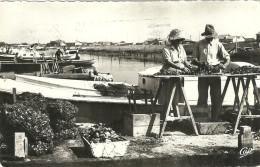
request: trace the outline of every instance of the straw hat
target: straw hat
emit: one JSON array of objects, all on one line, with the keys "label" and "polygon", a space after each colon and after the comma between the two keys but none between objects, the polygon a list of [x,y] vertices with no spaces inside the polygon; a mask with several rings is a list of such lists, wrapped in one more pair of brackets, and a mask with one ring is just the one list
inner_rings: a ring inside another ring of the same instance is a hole
[{"label": "straw hat", "polygon": [[168,37],[170,37],[167,39],[172,40],[185,40],[184,36],[183,38],[181,31],[182,32],[181,30],[177,29],[173,29],[170,33]]}]

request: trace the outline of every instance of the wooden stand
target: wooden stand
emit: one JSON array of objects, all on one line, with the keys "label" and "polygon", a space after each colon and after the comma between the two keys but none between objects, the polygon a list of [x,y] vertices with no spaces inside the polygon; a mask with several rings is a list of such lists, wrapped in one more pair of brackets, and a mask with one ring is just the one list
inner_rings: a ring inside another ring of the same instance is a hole
[{"label": "wooden stand", "polygon": [[[258,104],[260,101],[260,99],[258,89],[256,85],[256,80],[255,82],[256,75],[254,74],[244,74],[246,75],[240,74],[242,75],[233,75],[227,76],[227,78],[223,92],[221,96],[221,101],[219,106],[218,113],[222,112],[221,111],[223,101],[229,84],[230,80],[232,80],[232,84],[234,89],[235,94],[235,98],[233,108],[234,112],[238,107],[238,114],[235,125],[233,133],[234,135],[235,133],[241,118],[260,118],[260,115],[252,115],[250,111],[249,110],[248,95],[248,91],[250,83],[250,81],[252,81],[251,84],[252,83],[256,100]],[[242,84],[243,92],[243,94],[241,100],[239,99],[239,95],[238,95],[240,87],[240,83]],[[247,106],[247,110],[246,114],[248,115],[241,115],[243,110],[244,105],[245,101]],[[237,78],[237,83],[236,81]]]},{"label": "wooden stand", "polygon": [[[198,132],[193,115],[184,90],[183,82],[184,78],[180,76],[173,76],[169,78],[165,77],[164,79],[163,76],[160,80],[160,84],[158,89],[154,100],[154,104],[156,104],[157,101],[162,88],[164,86],[163,83],[165,79],[169,79],[169,84],[172,84],[173,86],[172,90],[169,90],[171,93],[170,97],[166,97],[170,99],[167,99],[168,102],[163,105],[163,110],[165,110],[161,113],[165,114],[163,116],[162,125],[160,131],[159,137],[161,138],[164,132],[167,122],[172,121],[179,119],[191,119],[192,125],[194,129],[196,135],[199,135]],[[177,100],[176,102],[173,102],[174,95],[176,95],[176,89],[177,89],[180,88],[179,92],[183,95],[185,104],[188,110],[189,114],[189,116],[181,116],[179,112],[178,104]],[[176,109],[177,117],[173,117],[169,116],[170,112],[172,108]]]}]

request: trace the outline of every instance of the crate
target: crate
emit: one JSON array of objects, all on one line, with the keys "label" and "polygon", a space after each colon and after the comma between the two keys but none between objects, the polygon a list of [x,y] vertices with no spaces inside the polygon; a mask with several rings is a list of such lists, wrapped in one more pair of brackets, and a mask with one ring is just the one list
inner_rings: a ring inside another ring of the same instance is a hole
[{"label": "crate", "polygon": [[87,153],[92,157],[100,158],[101,157],[110,157],[110,158],[118,156],[124,156],[124,155],[126,152],[127,148],[129,144],[129,140],[124,139],[126,138],[120,137],[124,140],[122,141],[111,142],[99,143],[90,143],[86,138],[82,136],[82,139],[86,149]]},{"label": "crate", "polygon": [[160,115],[159,113],[149,114],[135,114],[125,113],[124,116],[124,133],[127,135],[135,137],[140,136],[151,136],[158,135],[160,131]]},{"label": "crate", "polygon": [[226,132],[228,125],[229,127],[229,122],[199,122],[201,123],[196,123],[199,133],[199,134],[203,135],[207,135],[224,134]]}]

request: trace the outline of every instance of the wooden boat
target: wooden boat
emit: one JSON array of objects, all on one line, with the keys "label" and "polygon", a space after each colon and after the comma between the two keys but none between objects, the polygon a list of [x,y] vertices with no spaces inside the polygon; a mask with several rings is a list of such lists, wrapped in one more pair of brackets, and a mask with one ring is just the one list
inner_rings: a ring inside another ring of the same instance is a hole
[{"label": "wooden boat", "polygon": [[64,79],[80,80],[97,81],[113,81],[113,76],[111,74],[107,73],[99,73],[96,75],[95,76],[92,72],[91,74],[89,73],[63,73],[55,74],[51,73],[53,74],[42,74],[41,77],[53,78]]},{"label": "wooden boat", "polygon": [[[58,64],[62,66],[70,65],[81,66],[88,66],[94,64],[96,60],[94,59],[90,59],[88,60],[66,60],[58,61]],[[53,63],[53,60],[38,60],[33,62],[33,60],[25,59],[17,61],[20,63],[37,63],[35,64],[40,63],[40,64],[46,62],[49,64],[49,65]],[[4,61],[3,63],[5,63]]]},{"label": "wooden boat", "polygon": [[44,77],[31,76],[23,75],[15,75],[15,80],[9,79],[0,79],[0,91],[7,92],[11,93],[13,88],[16,88],[18,95],[24,92],[37,93],[41,93],[43,96],[55,99],[61,99],[75,101],[90,101],[110,103],[119,103],[128,104],[127,98],[107,97],[103,97],[100,92],[94,89],[94,84],[101,84],[108,85],[108,83],[113,84],[123,84],[131,86],[127,84],[122,82],[114,82],[92,81],[83,81],[77,80],[48,78]]},{"label": "wooden boat", "polygon": [[[55,56],[53,55],[44,55],[44,53],[41,53],[35,50],[27,49],[21,49],[15,54],[0,54],[0,60],[3,61],[15,61],[16,58],[17,60],[17,61],[21,62],[26,61],[24,62],[33,61],[44,61],[43,59],[51,61]],[[77,51],[78,50],[66,50],[64,54],[62,56],[61,54],[61,59],[64,60],[76,60],[77,58],[77,53],[80,58],[80,56]]]},{"label": "wooden boat", "polygon": [[0,54],[0,60],[3,61],[10,61],[14,60],[15,54]]},{"label": "wooden boat", "polygon": [[[17,63],[13,61],[0,61],[0,71],[3,72],[7,72],[12,71],[16,73],[31,72],[36,71],[40,71],[40,67],[42,63],[44,63],[43,59],[42,61],[33,62],[30,60],[24,60],[21,62],[17,62]],[[90,59],[88,60],[66,60],[58,62],[58,65],[61,66],[75,65],[75,67],[88,67],[95,63],[96,60],[94,59]],[[47,62],[51,69],[53,62],[50,60],[47,60]]]}]

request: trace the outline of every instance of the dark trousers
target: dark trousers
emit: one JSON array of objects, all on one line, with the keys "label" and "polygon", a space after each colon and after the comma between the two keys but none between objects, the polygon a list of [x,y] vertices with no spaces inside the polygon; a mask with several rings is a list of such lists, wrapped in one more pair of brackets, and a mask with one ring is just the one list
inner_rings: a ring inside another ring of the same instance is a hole
[{"label": "dark trousers", "polygon": [[197,106],[200,107],[207,107],[208,105],[207,100],[208,102],[208,90],[210,86],[211,105],[211,116],[212,118],[216,118],[217,114],[217,112],[221,97],[221,78],[219,77],[204,77],[206,78],[200,77],[202,78],[198,78],[198,90],[199,96]]}]

